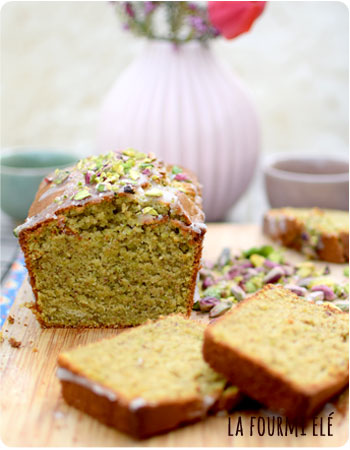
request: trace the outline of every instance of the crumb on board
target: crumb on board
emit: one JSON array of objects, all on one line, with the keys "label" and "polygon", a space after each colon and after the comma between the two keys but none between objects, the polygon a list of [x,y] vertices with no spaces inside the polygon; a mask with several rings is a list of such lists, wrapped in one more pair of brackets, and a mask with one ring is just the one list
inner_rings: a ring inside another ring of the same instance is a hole
[{"label": "crumb on board", "polygon": [[12,337],[11,336],[8,340],[9,344],[10,342],[11,347],[15,348],[19,348],[21,345],[21,341],[19,341]]},{"label": "crumb on board", "polygon": [[38,352],[38,348],[34,347],[32,350],[32,352]]},{"label": "crumb on board", "polygon": [[10,324],[14,324],[15,320],[13,316],[11,315],[9,315],[8,318],[8,323]]}]

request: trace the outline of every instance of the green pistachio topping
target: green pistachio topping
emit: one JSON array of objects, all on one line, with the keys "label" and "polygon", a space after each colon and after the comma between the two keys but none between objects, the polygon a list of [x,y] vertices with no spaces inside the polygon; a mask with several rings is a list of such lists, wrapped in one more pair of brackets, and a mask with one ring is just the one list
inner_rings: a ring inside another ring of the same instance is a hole
[{"label": "green pistachio topping", "polygon": [[172,171],[172,173],[176,175],[176,174],[184,172],[183,171],[183,169],[177,166],[173,166]]},{"label": "green pistachio topping", "polygon": [[73,196],[74,200],[81,200],[86,198],[90,196],[91,195],[89,191],[86,189],[84,189],[78,192],[78,193]]},{"label": "green pistachio topping", "polygon": [[134,157],[135,155],[135,150],[134,150],[130,148],[128,149],[127,149],[122,152],[124,156],[125,155],[130,157]]},{"label": "green pistachio topping", "polygon": [[100,192],[104,192],[106,189],[106,185],[102,183],[99,183],[96,187],[97,191]]},{"label": "green pistachio topping", "polygon": [[144,163],[140,164],[139,168],[140,167],[142,169],[149,168],[153,168],[154,166],[154,165],[148,162],[149,163]]},{"label": "green pistachio topping", "polygon": [[53,180],[54,183],[58,185],[64,182],[69,176],[70,172],[66,170],[60,170],[56,169],[55,173],[55,177]]},{"label": "green pistachio topping", "polygon": [[[151,153],[147,154],[129,148],[120,152],[110,152],[104,155],[92,156],[83,159],[78,162],[75,169],[82,174],[82,178],[79,177],[76,183],[75,193],[70,197],[71,199],[80,200],[91,195],[95,192],[100,193],[108,191],[121,192],[126,185],[140,185],[142,189],[138,193],[146,198],[149,197],[161,197],[165,193],[156,187],[168,186],[175,191],[179,190],[178,183],[175,178],[179,174],[184,171],[179,167],[175,166],[168,170],[164,164],[156,159],[155,155]],[[70,173],[68,170],[62,171],[57,170],[54,179],[55,183],[59,184],[69,177]],[[184,189],[183,192],[187,193],[188,191]],[[76,178],[72,176],[72,181]]]},{"label": "green pistachio topping", "polygon": [[162,190],[158,189],[152,189],[150,190],[145,192],[146,197],[147,196],[154,197],[161,197],[163,194]]},{"label": "green pistachio topping", "polygon": [[131,169],[129,172],[129,175],[132,180],[137,180],[140,176],[140,175],[135,169]]},{"label": "green pistachio topping", "polygon": [[154,216],[158,216],[158,212],[153,208],[151,207],[146,207],[142,209],[142,213],[144,214],[148,214]]}]

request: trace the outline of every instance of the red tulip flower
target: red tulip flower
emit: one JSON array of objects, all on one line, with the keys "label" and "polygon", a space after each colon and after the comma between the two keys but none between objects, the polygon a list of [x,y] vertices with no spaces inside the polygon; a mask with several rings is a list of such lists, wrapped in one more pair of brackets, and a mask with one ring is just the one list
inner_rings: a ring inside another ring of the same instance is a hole
[{"label": "red tulip flower", "polygon": [[208,1],[208,11],[210,20],[213,26],[218,29],[221,35],[228,39],[231,39],[245,32],[249,31],[253,23],[261,14],[265,8],[266,2],[264,1]]}]

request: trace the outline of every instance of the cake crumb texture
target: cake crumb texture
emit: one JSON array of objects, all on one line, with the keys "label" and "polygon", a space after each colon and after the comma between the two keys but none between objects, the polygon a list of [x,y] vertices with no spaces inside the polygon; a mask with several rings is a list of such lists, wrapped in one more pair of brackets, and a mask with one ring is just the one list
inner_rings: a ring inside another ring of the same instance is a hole
[{"label": "cake crumb texture", "polygon": [[224,387],[226,382],[224,378],[213,371],[203,359],[202,352],[204,325],[175,315],[122,333],[114,338],[105,340],[72,350],[62,354],[59,360],[60,365],[68,366],[74,371],[114,391],[128,402],[140,397],[147,402],[173,401],[184,398],[211,395],[216,396]]},{"label": "cake crumb texture", "polygon": [[[293,417],[297,414],[307,415],[348,384],[349,358],[348,347],[349,333],[348,314],[327,306],[309,303],[299,298],[288,290],[278,286],[268,285],[260,291],[241,303],[232,311],[207,328],[205,334],[204,357],[214,369],[225,375],[245,393],[262,402],[272,409],[278,410]],[[298,407],[305,409],[298,411]]]},{"label": "cake crumb texture", "polygon": [[[144,437],[177,427],[181,424],[201,419],[210,411],[215,412],[223,408],[232,408],[237,402],[240,396],[237,388],[228,387],[226,379],[217,373],[204,361],[202,352],[204,325],[178,315],[172,315],[154,322],[123,332],[116,337],[71,350],[60,355],[58,363],[60,368],[91,383],[90,388],[75,379],[61,377],[63,396],[68,403],[129,434],[139,437]],[[95,392],[104,393],[100,396]],[[102,404],[104,409],[99,409]]]}]

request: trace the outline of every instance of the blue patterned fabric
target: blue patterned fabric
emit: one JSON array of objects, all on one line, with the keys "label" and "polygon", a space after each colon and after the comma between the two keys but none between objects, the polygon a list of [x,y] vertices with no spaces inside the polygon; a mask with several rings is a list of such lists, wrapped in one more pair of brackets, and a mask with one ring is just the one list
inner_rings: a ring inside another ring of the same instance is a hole
[{"label": "blue patterned fabric", "polygon": [[1,309],[0,322],[0,326],[1,328],[6,319],[9,313],[10,309],[25,278],[27,274],[27,270],[24,263],[24,257],[22,251],[20,253],[12,265],[10,271],[5,280],[1,290],[0,311]]}]

